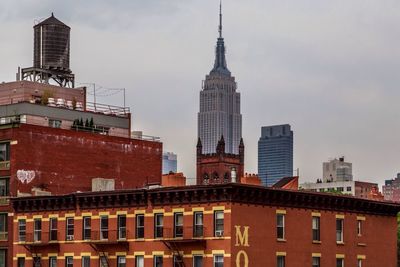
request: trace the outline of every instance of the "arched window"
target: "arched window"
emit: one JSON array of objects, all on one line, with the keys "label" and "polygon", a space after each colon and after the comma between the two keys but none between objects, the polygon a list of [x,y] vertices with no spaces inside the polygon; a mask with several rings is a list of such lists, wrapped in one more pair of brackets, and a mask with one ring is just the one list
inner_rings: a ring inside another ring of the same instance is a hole
[{"label": "arched window", "polygon": [[229,182],[229,174],[227,171],[224,175],[224,182],[227,183]]},{"label": "arched window", "polygon": [[214,172],[213,174],[213,178],[214,180],[218,180],[219,178],[219,176],[217,172]]}]

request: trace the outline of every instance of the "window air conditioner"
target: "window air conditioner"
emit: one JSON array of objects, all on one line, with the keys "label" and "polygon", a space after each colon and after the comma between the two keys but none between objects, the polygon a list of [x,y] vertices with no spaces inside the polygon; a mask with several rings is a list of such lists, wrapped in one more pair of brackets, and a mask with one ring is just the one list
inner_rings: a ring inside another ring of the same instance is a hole
[{"label": "window air conditioner", "polygon": [[70,241],[74,240],[74,236],[72,235],[67,235],[67,236],[66,240],[69,241]]},{"label": "window air conditioner", "polygon": [[223,230],[218,230],[216,231],[215,232],[215,236],[218,237],[222,237],[223,235]]}]

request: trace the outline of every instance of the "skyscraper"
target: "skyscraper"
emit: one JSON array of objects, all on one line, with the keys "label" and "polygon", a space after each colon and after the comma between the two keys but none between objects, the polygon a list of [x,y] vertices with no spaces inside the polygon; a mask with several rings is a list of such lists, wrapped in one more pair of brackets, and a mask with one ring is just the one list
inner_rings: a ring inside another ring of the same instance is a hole
[{"label": "skyscraper", "polygon": [[220,4],[219,25],[219,36],[217,41],[214,66],[204,81],[200,95],[200,110],[198,114],[198,135],[203,146],[202,153],[206,154],[215,153],[218,142],[223,135],[225,142],[225,153],[239,154],[238,147],[239,147],[242,131],[242,118],[240,112],[240,93],[236,92],[237,86],[235,78],[228,69],[225,56],[225,50],[224,39],[222,36],[222,13]]},{"label": "skyscraper", "polygon": [[162,155],[162,174],[168,174],[171,172],[176,173],[177,171],[177,155],[171,152],[164,152]]},{"label": "skyscraper", "polygon": [[263,185],[270,186],[272,185],[284,177],[293,176],[293,132],[288,124],[283,125],[269,126],[261,128],[261,136],[258,143],[258,173]]}]

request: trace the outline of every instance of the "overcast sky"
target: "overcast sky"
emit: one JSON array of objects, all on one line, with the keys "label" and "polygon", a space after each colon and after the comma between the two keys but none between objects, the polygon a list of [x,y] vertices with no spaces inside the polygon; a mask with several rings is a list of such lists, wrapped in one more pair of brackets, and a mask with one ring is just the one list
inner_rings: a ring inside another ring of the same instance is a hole
[{"label": "overcast sky", "polygon": [[[328,1],[302,0],[283,1],[273,0],[224,0],[223,5],[223,34],[227,48],[227,65],[236,78],[241,96],[243,123],[243,136],[246,148],[246,171],[257,173],[257,143],[262,126],[289,123],[294,131],[295,168],[300,168],[301,182],[312,181],[322,176],[322,162],[334,157],[343,156],[353,164],[354,179],[383,183],[384,179],[393,178],[400,169],[400,26],[400,0],[332,0]],[[127,91],[127,103],[133,111],[133,129],[162,138],[165,151],[172,151],[178,154],[178,168],[189,177],[195,176],[195,148],[197,136],[197,118],[201,82],[212,68],[217,34],[219,0],[122,0],[118,1],[94,0],[77,1],[34,0],[0,0],[0,81],[13,81],[18,66],[27,67],[32,66],[33,36],[32,27],[36,21],[47,17],[53,12],[58,19],[71,26],[71,67],[78,82],[93,82],[106,87],[115,88],[125,87]],[[98,102],[122,105],[122,95],[98,98]]]}]

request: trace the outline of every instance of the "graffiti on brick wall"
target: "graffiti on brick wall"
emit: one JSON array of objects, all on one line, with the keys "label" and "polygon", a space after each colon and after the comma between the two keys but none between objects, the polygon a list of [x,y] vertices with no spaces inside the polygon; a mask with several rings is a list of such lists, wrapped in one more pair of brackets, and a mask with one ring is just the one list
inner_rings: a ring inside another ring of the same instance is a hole
[{"label": "graffiti on brick wall", "polygon": [[29,170],[18,170],[17,173],[17,177],[20,182],[28,184],[35,178],[35,171]]}]

